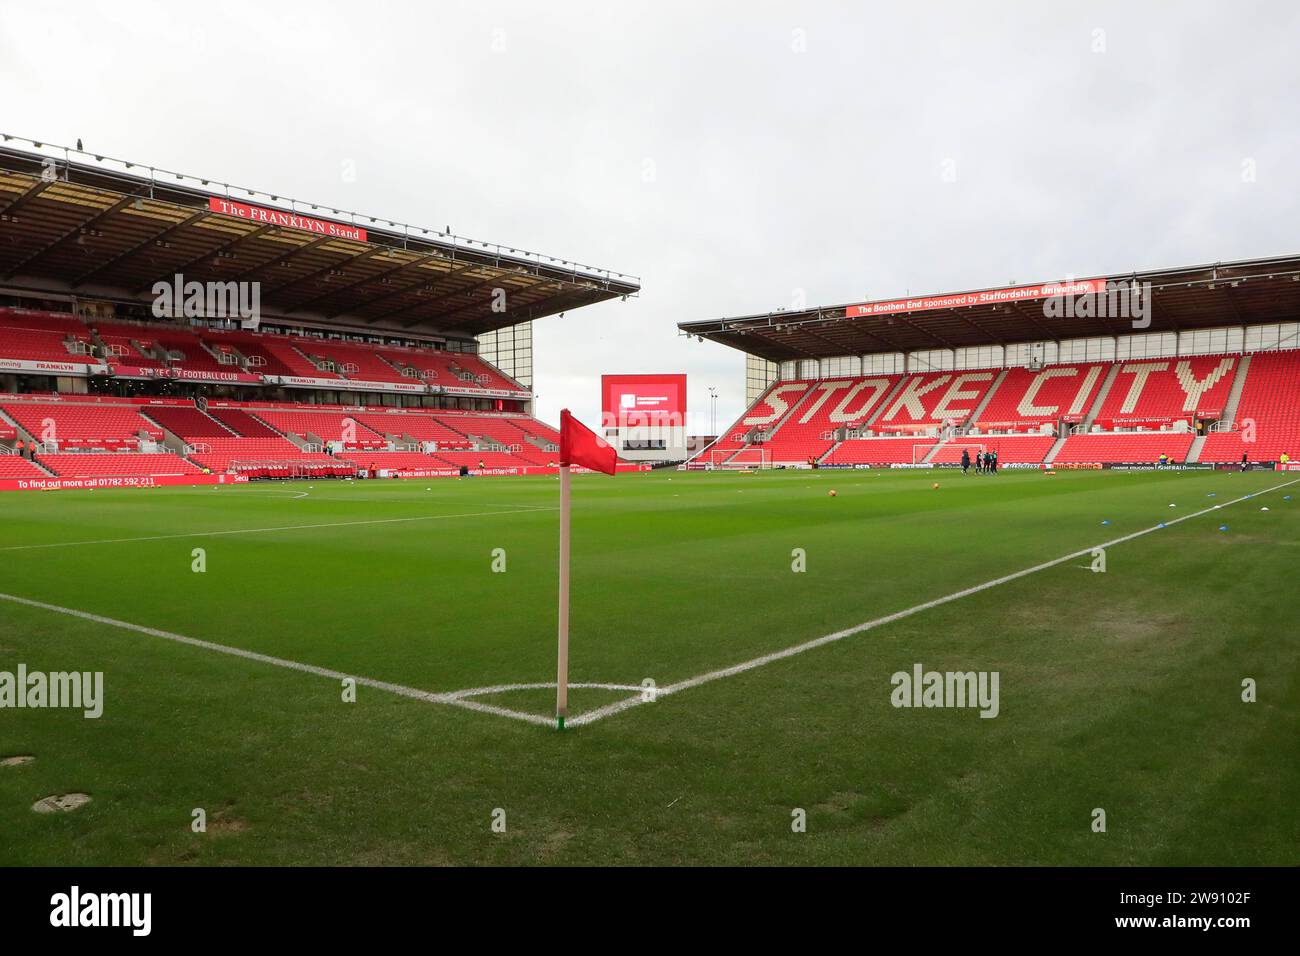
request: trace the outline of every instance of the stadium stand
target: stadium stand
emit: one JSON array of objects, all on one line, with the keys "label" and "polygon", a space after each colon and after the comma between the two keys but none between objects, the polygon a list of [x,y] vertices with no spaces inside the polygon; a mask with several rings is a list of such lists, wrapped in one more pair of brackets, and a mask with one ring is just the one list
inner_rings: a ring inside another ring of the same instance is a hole
[{"label": "stadium stand", "polygon": [[973,436],[954,439],[943,444],[929,459],[930,464],[959,464],[963,449],[968,450],[972,458],[981,450],[996,452],[1000,464],[1037,464],[1042,462],[1057,440],[1055,435],[995,435],[985,437]]},{"label": "stadium stand", "polygon": [[1145,425],[1149,427],[1180,420],[1190,420],[1199,410],[1212,411],[1224,409],[1238,359],[1234,356],[1198,356],[1190,358],[1132,361],[1119,363],[1118,373],[1096,417],[1095,425],[1103,429],[1129,427]]},{"label": "stadium stand", "polygon": [[[1244,453],[1251,462],[1277,461],[1284,453],[1292,460],[1300,460],[1300,351],[1257,352],[1252,357],[1235,416],[1234,431],[1209,433],[1198,459],[1203,462],[1238,463]],[[1246,430],[1246,422],[1253,423],[1253,431]]]},{"label": "stadium stand", "polygon": [[334,371],[348,378],[367,381],[398,383],[409,383],[415,380],[403,375],[370,346],[334,341],[316,341],[310,348],[302,347],[311,355],[332,363]]},{"label": "stadium stand", "polygon": [[1163,453],[1174,463],[1185,462],[1194,438],[1192,432],[1160,432],[1103,433],[1070,435],[1054,458],[1052,464],[1112,463],[1148,463],[1157,461]]},{"label": "stadium stand", "polygon": [[282,359],[276,346],[284,347],[284,342],[264,341],[265,337],[259,334],[240,330],[204,331],[204,336],[218,352],[228,352],[236,356],[241,367],[254,374],[291,376],[304,373],[297,372]]},{"label": "stadium stand", "polygon": [[546,442],[558,445],[560,438],[559,431],[536,419],[530,418],[511,418],[507,419],[527,434],[541,439]]},{"label": "stadium stand", "polygon": [[523,386],[473,353],[417,348],[239,330],[198,330],[175,324],[98,320],[85,323],[70,314],[0,307],[0,358],[97,364],[105,362],[117,369],[177,369],[198,380],[225,380],[233,373],[301,378],[411,385],[422,381],[467,394],[485,390],[527,392]]},{"label": "stadium stand", "polygon": [[1080,420],[1090,411],[1109,365],[1101,362],[1077,365],[1055,365],[1039,369],[1011,368],[982,411],[977,424],[982,431],[994,428],[1008,428],[1023,430],[1068,418]]},{"label": "stadium stand", "polygon": [[[746,446],[746,437],[756,428],[770,429],[802,401],[809,391],[810,383],[806,381],[777,382],[769,387],[741,417],[714,442],[701,451],[696,458],[722,464]],[[749,456],[761,460],[762,454]]]},{"label": "stadium stand", "polygon": [[283,436],[268,425],[242,409],[214,407],[210,405],[207,413],[240,437],[253,438],[283,438]]},{"label": "stadium stand", "polygon": [[471,443],[467,435],[448,426],[431,415],[401,412],[403,413],[357,413],[356,420],[378,434],[391,437],[398,441],[406,440],[443,442],[467,448]]},{"label": "stadium stand", "polygon": [[92,348],[94,343],[85,326],[69,316],[25,310],[0,308],[0,358],[28,361],[43,361],[69,363],[96,364],[99,360],[75,348],[77,342]]},{"label": "stadium stand", "polygon": [[34,402],[6,401],[1,408],[38,442],[55,444],[60,449],[79,448],[137,448],[142,437],[156,441],[163,438],[162,429],[142,417],[134,407],[111,404],[77,404],[70,402]]},{"label": "stadium stand", "polygon": [[879,434],[920,426],[936,426],[948,422],[963,422],[971,416],[997,378],[999,371],[991,369],[918,374],[909,377],[895,395],[888,400],[873,424],[873,429]]},{"label": "stadium stand", "polygon": [[227,438],[236,435],[230,428],[194,407],[172,406],[152,406],[141,409],[141,413],[165,429],[188,441],[214,437]]},{"label": "stadium stand", "polygon": [[0,456],[0,479],[14,479],[45,478],[50,477],[50,473],[42,469],[28,459],[15,455],[5,454]]},{"label": "stadium stand", "polygon": [[827,464],[869,464],[874,465],[907,464],[918,462],[938,443],[933,438],[894,437],[890,438],[867,438],[843,441],[824,459]]},{"label": "stadium stand", "polygon": [[255,414],[267,424],[282,433],[291,433],[299,436],[310,442],[322,442],[341,441],[348,447],[367,448],[383,448],[388,446],[385,438],[358,421],[356,415],[347,412],[325,411],[299,411],[258,409]]},{"label": "stadium stand", "polygon": [[137,477],[154,477],[194,475],[200,474],[201,470],[193,464],[177,455],[165,453],[153,454],[109,453],[58,454],[38,455],[39,462],[59,477],[68,478]]},{"label": "stadium stand", "polygon": [[901,376],[872,376],[853,379],[834,379],[805,383],[809,387],[806,397],[779,426],[765,445],[772,463],[804,463],[811,457],[819,459],[834,445],[833,430],[864,424],[894,389]]}]

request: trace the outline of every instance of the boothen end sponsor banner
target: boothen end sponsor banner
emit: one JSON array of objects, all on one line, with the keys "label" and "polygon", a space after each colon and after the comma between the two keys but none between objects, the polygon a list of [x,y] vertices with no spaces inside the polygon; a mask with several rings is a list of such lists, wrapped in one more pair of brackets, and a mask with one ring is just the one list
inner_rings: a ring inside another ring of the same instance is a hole
[{"label": "boothen end sponsor banner", "polygon": [[641,375],[602,375],[602,411],[605,427],[677,427],[685,424],[687,375],[683,374],[645,374]]},{"label": "boothen end sponsor banner", "polygon": [[251,205],[220,197],[209,197],[209,207],[211,211],[266,225],[275,225],[302,230],[323,236],[365,241],[368,235],[364,228],[307,217],[292,212]]},{"label": "boothen end sponsor banner", "polygon": [[942,295],[874,302],[848,306],[845,310],[846,318],[965,307],[978,305],[1102,293],[1106,292],[1106,279],[1088,279]]}]

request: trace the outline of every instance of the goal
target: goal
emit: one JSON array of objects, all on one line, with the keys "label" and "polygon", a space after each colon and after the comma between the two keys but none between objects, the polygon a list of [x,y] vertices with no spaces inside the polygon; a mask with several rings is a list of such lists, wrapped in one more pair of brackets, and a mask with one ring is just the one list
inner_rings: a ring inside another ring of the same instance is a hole
[{"label": "goal", "polygon": [[679,466],[679,470],[720,470],[743,469],[767,469],[772,467],[770,450],[761,446],[752,446],[743,448],[709,449]]},{"label": "goal", "polygon": [[[965,442],[949,442],[943,444],[932,460],[937,460],[942,454],[944,463],[956,463],[960,461],[961,453],[963,449],[967,450],[973,460],[977,453],[981,453],[987,450],[987,446],[983,443]],[[935,447],[933,443],[928,444],[916,444],[912,445],[913,464],[921,464],[926,455]]]}]

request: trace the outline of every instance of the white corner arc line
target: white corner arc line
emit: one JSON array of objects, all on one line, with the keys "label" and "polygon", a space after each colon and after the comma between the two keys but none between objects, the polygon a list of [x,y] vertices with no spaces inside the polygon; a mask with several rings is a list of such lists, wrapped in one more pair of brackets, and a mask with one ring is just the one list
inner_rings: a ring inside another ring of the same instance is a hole
[{"label": "white corner arc line", "polygon": [[558,511],[558,508],[544,507],[535,507],[526,510],[494,511],[355,520],[349,521],[258,528],[192,532],[123,538],[22,545],[0,547],[0,552],[49,549],[67,547],[180,539],[271,533],[344,527],[416,522]]},{"label": "white corner arc line", "polygon": [[[655,700],[685,690],[761,667],[905,618],[1090,554],[1097,549],[1107,548],[1131,541],[1175,524],[1299,483],[1300,479],[1294,479],[1258,492],[1254,492],[1218,505],[1212,506],[1112,540],[1073,552],[1063,556],[903,610],[730,666],[657,688]],[[566,722],[572,727],[586,725],[646,703],[641,697],[620,701],[573,716]]]}]

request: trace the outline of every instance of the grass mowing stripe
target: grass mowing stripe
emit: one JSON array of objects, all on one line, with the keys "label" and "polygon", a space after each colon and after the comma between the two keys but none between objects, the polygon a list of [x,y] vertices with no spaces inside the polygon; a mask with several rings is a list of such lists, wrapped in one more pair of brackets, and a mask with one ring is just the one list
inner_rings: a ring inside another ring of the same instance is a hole
[{"label": "grass mowing stripe", "polygon": [[[1103,543],[1082,549],[1066,555],[885,616],[731,666],[709,672],[656,689],[655,699],[758,668],[905,618],[1090,554],[1095,551],[1125,543],[1162,529],[1298,483],[1300,479],[1294,479],[1263,490],[1246,495]],[[649,702],[639,696],[607,705],[573,717],[567,721],[569,726],[583,726]]]},{"label": "grass mowing stripe", "polygon": [[184,538],[226,536],[247,534],[274,533],[288,531],[326,529],[330,528],[425,521],[558,511],[558,508],[540,507],[532,507],[524,509],[468,513],[357,520],[340,522],[295,525],[263,528],[181,533],[150,536],[10,546],[0,548],[1,552],[121,543],[144,542]]}]

